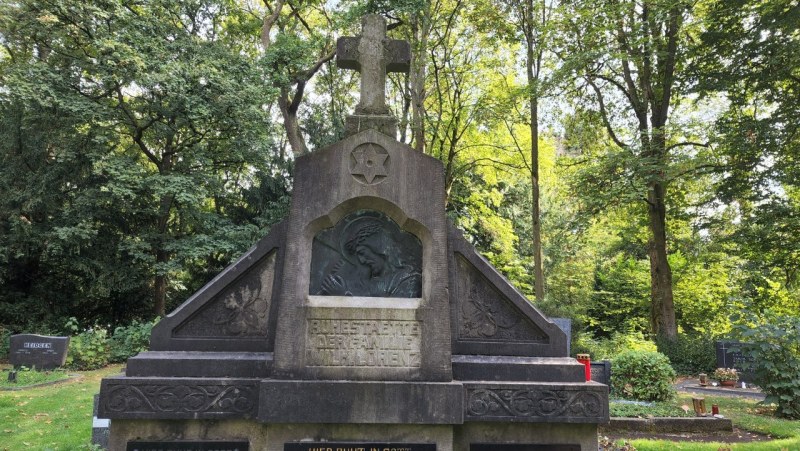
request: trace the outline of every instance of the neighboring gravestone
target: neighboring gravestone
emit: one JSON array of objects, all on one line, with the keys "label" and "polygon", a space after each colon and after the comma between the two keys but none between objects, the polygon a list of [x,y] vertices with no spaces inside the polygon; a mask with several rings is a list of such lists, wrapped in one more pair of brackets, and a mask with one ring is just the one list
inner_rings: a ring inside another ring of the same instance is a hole
[{"label": "neighboring gravestone", "polygon": [[745,382],[750,383],[753,379],[753,373],[751,368],[748,368],[748,364],[752,363],[752,359],[743,355],[739,349],[742,343],[736,341],[726,340],[715,341],[717,368],[732,368],[736,369],[739,376],[739,382]]},{"label": "neighboring gravestone", "polygon": [[103,450],[107,450],[109,441],[109,426],[110,422],[108,419],[98,418],[99,393],[93,396],[93,408],[92,429],[91,444],[96,447]]},{"label": "neighboring gravestone", "polygon": [[10,363],[16,367],[22,366],[39,370],[48,370],[63,366],[65,364],[69,342],[69,337],[48,336],[32,334],[11,335],[10,340],[9,357]]},{"label": "neighboring gravestone", "polygon": [[571,342],[572,324],[572,320],[568,318],[550,318],[550,320],[560,328],[564,333],[566,337],[567,341],[567,347],[568,353],[571,349]]},{"label": "neighboring gravestone", "polygon": [[596,362],[592,361],[590,370],[591,372],[591,380],[602,384],[610,386],[611,384],[610,377],[611,379],[611,362],[607,360]]},{"label": "neighboring gravestone", "polygon": [[597,450],[597,424],[608,422],[608,386],[585,380],[584,366],[568,356],[567,337],[486,261],[446,218],[444,201],[446,196],[442,163],[395,140],[395,121],[384,104],[385,72],[408,68],[408,43],[385,39],[386,25],[379,16],[364,17],[362,36],[338,41],[338,66],[359,69],[362,75],[361,102],[349,120],[346,139],[296,159],[292,200],[288,217],[241,257],[154,327],[150,350],[128,360],[125,376],[102,380],[99,415],[111,419],[110,449],[195,449],[211,442],[271,451],[442,451],[484,449],[490,443],[498,450]]}]

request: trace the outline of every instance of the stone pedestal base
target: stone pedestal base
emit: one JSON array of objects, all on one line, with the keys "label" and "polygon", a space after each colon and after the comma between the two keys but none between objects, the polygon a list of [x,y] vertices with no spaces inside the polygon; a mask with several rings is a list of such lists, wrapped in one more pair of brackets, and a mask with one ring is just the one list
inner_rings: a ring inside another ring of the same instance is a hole
[{"label": "stone pedestal base", "polygon": [[241,441],[249,443],[249,450],[283,451],[286,444],[305,442],[388,443],[421,443],[434,444],[437,451],[469,451],[473,449],[491,449],[495,451],[503,451],[505,445],[512,449],[511,445],[538,445],[542,449],[570,450],[593,451],[598,447],[596,424],[471,423],[462,425],[393,425],[377,424],[369,425],[335,424],[264,424],[243,420],[226,420],[222,421],[204,420],[195,421],[177,420],[113,420],[111,427],[110,450],[125,450],[129,441]]},{"label": "stone pedestal base", "polygon": [[345,132],[348,137],[368,129],[374,129],[395,139],[397,135],[397,119],[391,115],[366,115],[354,114],[346,117],[345,126]]}]

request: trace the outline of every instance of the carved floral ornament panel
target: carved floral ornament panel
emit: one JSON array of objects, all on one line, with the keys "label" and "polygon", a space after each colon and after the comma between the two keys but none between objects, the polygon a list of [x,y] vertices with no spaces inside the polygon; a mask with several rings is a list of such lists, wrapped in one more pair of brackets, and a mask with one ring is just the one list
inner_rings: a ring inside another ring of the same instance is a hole
[{"label": "carved floral ornament panel", "polygon": [[354,148],[350,155],[350,172],[356,181],[368,185],[374,185],[380,183],[389,175],[390,165],[390,158],[386,149],[376,143],[368,142],[360,145]]},{"label": "carved floral ornament panel", "polygon": [[487,419],[498,418],[551,418],[555,417],[578,418],[597,418],[605,415],[604,398],[598,393],[587,390],[566,390],[535,388],[513,388],[481,387],[467,390],[466,417]]},{"label": "carved floral ornament panel", "polygon": [[157,414],[170,413],[180,417],[195,415],[255,415],[258,404],[258,387],[256,381],[242,381],[221,383],[206,381],[207,382],[165,383],[122,384],[109,387],[104,407],[116,417],[121,417],[139,414]]},{"label": "carved floral ornament panel", "polygon": [[418,237],[403,230],[384,213],[373,210],[359,210],[344,217],[335,226],[321,231],[315,236],[312,246],[312,258],[309,288],[309,294],[318,295],[417,298],[421,296],[422,244]]}]

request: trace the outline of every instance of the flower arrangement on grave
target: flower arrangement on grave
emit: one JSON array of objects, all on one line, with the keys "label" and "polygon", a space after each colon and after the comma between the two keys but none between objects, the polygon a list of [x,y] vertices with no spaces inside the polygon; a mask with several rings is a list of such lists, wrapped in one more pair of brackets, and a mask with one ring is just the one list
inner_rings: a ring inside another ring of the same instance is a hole
[{"label": "flower arrangement on grave", "polygon": [[736,369],[732,368],[717,368],[714,372],[712,376],[715,379],[721,382],[726,381],[738,381],[738,374]]}]

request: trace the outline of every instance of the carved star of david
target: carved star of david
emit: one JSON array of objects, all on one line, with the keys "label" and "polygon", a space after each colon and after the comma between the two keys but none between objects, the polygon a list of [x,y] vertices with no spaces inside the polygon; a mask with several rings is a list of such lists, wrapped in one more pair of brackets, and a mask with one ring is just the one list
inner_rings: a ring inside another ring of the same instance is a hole
[{"label": "carved star of david", "polygon": [[359,146],[353,150],[352,155],[354,162],[351,168],[351,174],[354,176],[362,176],[367,184],[372,184],[380,181],[388,175],[386,163],[389,156],[385,149],[378,145],[373,143],[367,143]]}]

